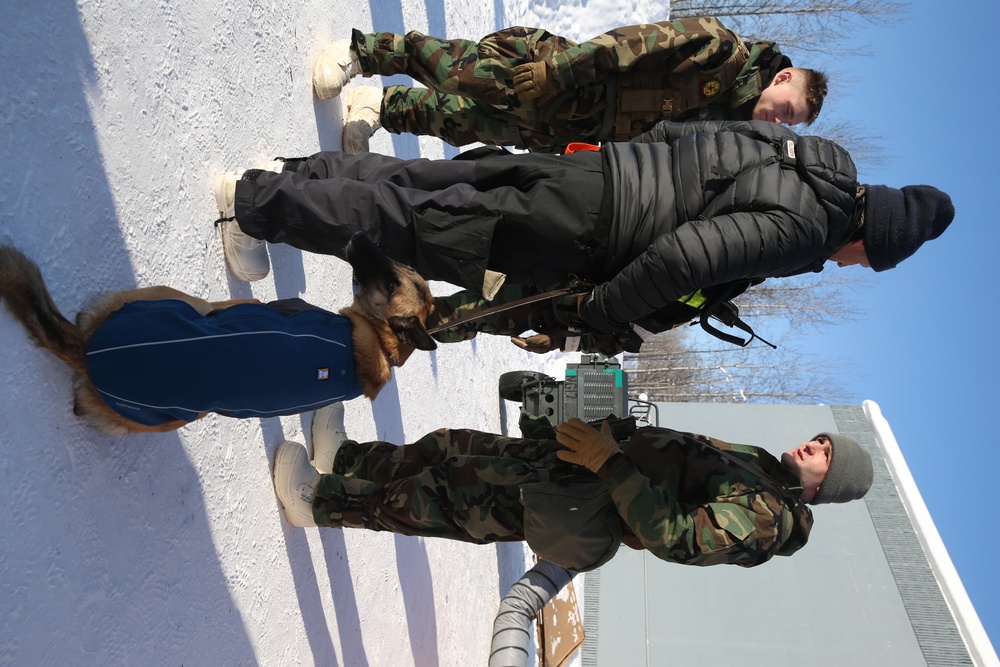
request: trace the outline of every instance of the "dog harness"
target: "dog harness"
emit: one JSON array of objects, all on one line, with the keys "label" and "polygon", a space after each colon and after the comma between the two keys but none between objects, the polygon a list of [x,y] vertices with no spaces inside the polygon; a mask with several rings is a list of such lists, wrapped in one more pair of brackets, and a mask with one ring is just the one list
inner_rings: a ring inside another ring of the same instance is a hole
[{"label": "dog harness", "polygon": [[295,414],[361,395],[362,384],[356,376],[350,336],[353,327],[347,318],[293,299],[266,304],[240,304],[203,316],[182,300],[133,301],[112,314],[89,339],[85,357],[90,379],[112,409],[132,421],[151,426],[175,420],[192,421],[203,411],[241,418]]}]

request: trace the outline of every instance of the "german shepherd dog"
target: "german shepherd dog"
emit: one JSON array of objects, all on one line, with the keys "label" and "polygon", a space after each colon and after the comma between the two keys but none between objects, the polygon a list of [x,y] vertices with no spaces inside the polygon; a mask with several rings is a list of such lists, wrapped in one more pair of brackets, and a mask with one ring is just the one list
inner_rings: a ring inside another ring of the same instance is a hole
[{"label": "german shepherd dog", "polygon": [[391,377],[391,366],[403,365],[415,349],[432,350],[437,346],[424,325],[434,306],[427,284],[413,269],[389,259],[370,239],[359,233],[352,238],[345,252],[359,287],[353,304],[336,315],[295,299],[264,304],[254,299],[209,302],[163,286],[105,293],[79,314],[75,326],[57,310],[37,266],[16,248],[0,245],[0,295],[12,315],[22,323],[31,339],[67,364],[74,373],[74,414],[94,420],[107,434],[172,431],[211,412],[237,417],[257,417],[300,413],[362,394],[372,400]]}]

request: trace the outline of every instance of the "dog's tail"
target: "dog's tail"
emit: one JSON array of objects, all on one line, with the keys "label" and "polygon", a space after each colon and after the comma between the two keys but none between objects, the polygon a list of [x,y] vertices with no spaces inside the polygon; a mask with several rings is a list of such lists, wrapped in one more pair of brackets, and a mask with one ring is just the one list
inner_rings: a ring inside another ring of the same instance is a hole
[{"label": "dog's tail", "polygon": [[24,326],[30,338],[38,345],[50,351],[77,372],[85,372],[83,363],[85,342],[81,331],[60,313],[46,287],[39,268],[19,250],[10,246],[0,246],[0,296],[9,312]]}]

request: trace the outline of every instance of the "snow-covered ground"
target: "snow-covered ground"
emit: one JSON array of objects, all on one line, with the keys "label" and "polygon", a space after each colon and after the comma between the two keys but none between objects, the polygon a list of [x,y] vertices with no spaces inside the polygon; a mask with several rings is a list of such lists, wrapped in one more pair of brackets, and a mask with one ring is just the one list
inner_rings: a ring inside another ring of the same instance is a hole
[{"label": "snow-covered ground", "polygon": [[[291,528],[283,519],[269,478],[274,451],[283,439],[304,440],[310,416],[242,421],[212,416],[172,434],[108,438],[71,414],[70,374],[56,359],[32,346],[17,324],[3,312],[0,328],[0,665],[293,665],[441,666],[486,664],[495,605],[526,564],[520,544],[484,547],[374,533]],[[209,299],[302,297],[321,306],[337,308],[351,300],[350,272],[340,261],[272,246],[273,275],[250,287],[227,274],[215,229],[211,174],[278,155],[291,156],[340,147],[341,103],[314,101],[308,80],[312,59],[326,41],[347,36],[351,27],[475,38],[509,24],[541,25],[568,36],[586,37],[612,26],[660,18],[666,9],[632,4],[489,2],[370,0],[370,4],[315,0],[260,2],[27,0],[0,3],[0,156],[0,242],[18,246],[39,264],[58,305],[70,316],[100,292],[163,283]],[[413,356],[373,405],[361,399],[348,404],[348,428],[354,438],[407,442],[438,426],[516,429],[495,391],[502,371],[560,364],[521,352],[502,338],[487,338]],[[438,140],[380,133],[371,149],[404,157],[453,156]]]}]

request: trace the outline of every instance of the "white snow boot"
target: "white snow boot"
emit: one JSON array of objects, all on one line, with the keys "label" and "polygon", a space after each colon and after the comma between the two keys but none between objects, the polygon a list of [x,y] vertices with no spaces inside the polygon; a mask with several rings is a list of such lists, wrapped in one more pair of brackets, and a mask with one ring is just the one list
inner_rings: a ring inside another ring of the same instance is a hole
[{"label": "white snow boot", "polygon": [[[214,192],[219,213],[218,225],[220,229],[224,254],[227,263],[234,276],[243,281],[256,281],[265,278],[269,272],[269,260],[265,242],[246,235],[240,228],[235,218],[235,192],[236,184],[246,172],[242,167],[232,171],[217,175],[214,179]],[[284,160],[273,160],[263,163],[257,169],[280,173],[284,165]]]},{"label": "white snow boot", "polygon": [[314,90],[317,97],[322,100],[327,100],[338,96],[346,84],[354,77],[361,73],[361,69],[358,57],[352,48],[350,38],[330,43],[318,56],[314,64],[312,77]]},{"label": "white snow boot", "polygon": [[274,467],[274,482],[276,493],[284,508],[287,520],[294,526],[305,527],[312,527],[316,526],[312,511],[312,504],[315,497],[315,491],[320,479],[320,473],[310,465],[306,448],[301,444],[291,441],[285,441],[278,447]]},{"label": "white snow boot", "polygon": [[312,420],[311,435],[313,450],[313,465],[317,471],[323,474],[332,474],[334,460],[339,449],[348,438],[345,428],[344,421],[345,410],[343,403],[337,402],[319,409],[314,412]]},{"label": "white snow boot", "polygon": [[381,127],[380,114],[383,95],[383,89],[371,86],[360,86],[351,90],[346,97],[347,109],[342,137],[342,151],[355,155],[369,151],[369,138]]}]

